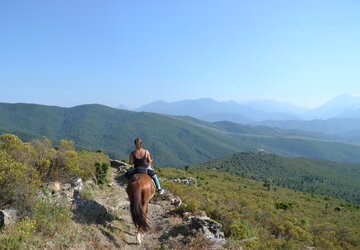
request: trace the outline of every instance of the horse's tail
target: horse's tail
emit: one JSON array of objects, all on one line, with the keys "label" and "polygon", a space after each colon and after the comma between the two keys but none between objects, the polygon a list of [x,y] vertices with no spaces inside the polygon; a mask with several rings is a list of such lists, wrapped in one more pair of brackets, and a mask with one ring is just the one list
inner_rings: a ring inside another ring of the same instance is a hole
[{"label": "horse's tail", "polygon": [[132,218],[136,228],[137,228],[143,232],[145,232],[149,231],[150,227],[149,223],[146,217],[145,211],[144,210],[142,193],[142,189],[139,185],[139,187],[135,188],[132,189],[132,196],[130,207]]}]

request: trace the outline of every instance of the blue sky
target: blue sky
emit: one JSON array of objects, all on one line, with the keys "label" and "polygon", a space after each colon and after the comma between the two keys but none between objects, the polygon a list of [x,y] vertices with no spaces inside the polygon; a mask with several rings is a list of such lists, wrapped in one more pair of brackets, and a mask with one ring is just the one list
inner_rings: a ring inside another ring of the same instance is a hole
[{"label": "blue sky", "polygon": [[222,101],[230,100],[271,99],[290,102],[303,106],[312,107],[319,105],[338,95],[345,93],[360,95],[360,1],[305,0],[301,1],[214,1],[208,0],[200,1],[118,1],[67,0],[21,1],[0,1],[0,102],[25,102],[64,106],[72,106],[85,103],[100,103],[111,106],[125,105],[135,107],[157,100],[173,101],[207,97]]}]

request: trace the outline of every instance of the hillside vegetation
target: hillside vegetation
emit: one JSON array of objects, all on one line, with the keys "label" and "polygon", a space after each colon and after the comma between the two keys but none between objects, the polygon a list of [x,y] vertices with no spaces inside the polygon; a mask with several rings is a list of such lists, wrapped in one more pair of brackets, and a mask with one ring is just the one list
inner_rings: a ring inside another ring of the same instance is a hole
[{"label": "hillside vegetation", "polygon": [[178,167],[201,162],[207,159],[213,159],[241,150],[254,149],[256,146],[246,142],[239,141],[229,138],[226,134],[182,121],[173,117],[149,113],[124,111],[100,105],[84,105],[71,108],[62,108],[28,104],[1,104],[0,109],[1,117],[6,117],[0,121],[0,127],[2,131],[15,133],[30,139],[34,135],[44,135],[55,141],[65,138],[69,140],[76,141],[78,146],[82,146],[92,150],[103,149],[113,157],[126,159],[133,149],[133,139],[140,136],[143,140],[145,148],[149,148],[158,165],[170,165]]},{"label": "hillside vegetation", "polygon": [[44,137],[33,141],[29,143],[23,142],[16,136],[11,134],[4,134],[0,136],[0,208],[15,207],[19,210],[20,214],[32,213],[29,209],[34,201],[36,192],[42,183],[52,181],[69,181],[75,177],[79,177],[85,180],[96,177],[96,168],[95,163],[108,162],[109,158],[104,153],[95,153],[84,150],[79,151],[75,151],[73,141],[64,140],[60,140],[59,145],[54,148],[51,141]]},{"label": "hillside vegetation", "polygon": [[[198,186],[184,185],[178,185],[170,181],[164,182],[165,187],[181,197],[185,203],[181,208],[184,211],[194,212],[204,210],[216,220],[222,223],[225,234],[229,241],[227,248],[243,246],[253,249],[305,249],[309,247],[315,247],[315,249],[360,249],[360,211],[359,207],[334,198],[298,192],[275,186],[267,187],[263,182],[251,180],[221,171],[207,170],[196,170],[192,169],[188,172],[180,169],[164,168],[159,170],[159,176],[166,179],[192,177],[197,178]],[[242,239],[247,239],[252,237],[258,237],[253,241],[243,242]]]},{"label": "hillside vegetation", "polygon": [[[28,142],[22,142],[17,136],[10,134],[4,134],[0,136],[0,210],[9,208],[15,209],[19,220],[15,225],[9,227],[0,234],[0,249],[16,249],[24,246],[25,242],[30,238],[41,243],[43,239],[56,234],[66,234],[71,231],[65,227],[69,220],[69,209],[57,203],[51,202],[47,202],[39,197],[39,191],[48,192],[44,183],[52,181],[65,182],[69,182],[76,177],[80,177],[84,180],[91,179],[97,179],[98,171],[97,166],[105,166],[109,161],[109,157],[100,152],[96,153],[83,150],[79,151],[75,151],[73,141],[61,140],[55,148],[51,141],[45,137]],[[32,238],[35,234],[37,238]]]},{"label": "hillside vegetation", "polygon": [[289,188],[300,191],[319,194],[336,197],[343,199],[350,202],[360,204],[360,164],[356,163],[341,163],[308,158],[287,158],[261,152],[244,152],[235,154],[199,165],[193,168],[200,169],[211,169],[220,170],[236,174],[240,176],[266,182],[269,185],[275,185]]},{"label": "hillside vegetation", "polygon": [[[150,206],[150,213],[157,217],[157,223],[165,216],[162,222],[166,228],[156,232],[158,238],[151,242],[162,244],[153,247],[165,248],[172,245],[176,249],[201,249],[201,238],[184,238],[185,242],[177,242],[177,230],[187,232],[187,227],[176,214],[187,212],[198,214],[204,209],[211,218],[220,222],[228,240],[227,248],[243,246],[264,249],[296,249],[310,247],[325,249],[356,249],[360,247],[360,210],[358,206],[330,197],[297,192],[260,181],[252,180],[217,170],[199,170],[188,168],[188,171],[174,168],[157,168],[159,177],[163,179],[162,183],[167,189],[180,196],[184,203],[175,211],[162,215],[158,204]],[[103,248],[118,248],[131,249],[135,247],[127,240],[134,238],[131,229],[131,223],[128,211],[123,211],[128,203],[125,199],[126,195],[125,189],[115,182],[115,172],[112,168],[112,185],[102,188],[91,186],[81,192],[81,200],[77,200],[75,208],[66,207],[60,202],[38,196],[40,189],[44,194],[49,192],[44,183],[51,181],[69,182],[75,177],[86,179],[98,179],[98,185],[105,182],[99,180],[100,173],[97,167],[110,160],[104,153],[95,153],[84,150],[75,151],[73,141],[63,140],[54,148],[51,141],[45,138],[35,140],[29,143],[23,142],[15,135],[5,134],[0,137],[0,209],[13,208],[18,210],[19,220],[13,225],[3,228],[0,234],[0,249],[11,249],[32,247],[41,248],[84,248],[88,247]],[[192,177],[197,180],[197,185],[183,185],[174,182],[170,179]],[[256,240],[245,242],[240,240],[256,237]],[[81,203],[90,205],[87,209],[81,208]],[[146,237],[152,240],[154,232]],[[262,157],[257,156],[260,162]]]}]

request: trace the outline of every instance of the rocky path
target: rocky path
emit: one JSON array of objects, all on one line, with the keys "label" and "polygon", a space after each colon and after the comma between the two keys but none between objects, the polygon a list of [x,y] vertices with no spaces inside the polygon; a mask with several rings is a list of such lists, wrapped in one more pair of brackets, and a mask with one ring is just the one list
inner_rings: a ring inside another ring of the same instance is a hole
[{"label": "rocky path", "polygon": [[101,188],[95,186],[90,197],[85,197],[81,195],[74,200],[73,213],[73,230],[78,235],[74,238],[79,242],[73,242],[69,248],[72,249],[135,249],[219,249],[226,243],[223,234],[220,230],[221,225],[213,221],[207,217],[205,211],[198,214],[187,214],[184,219],[184,215],[179,215],[176,208],[181,202],[179,198],[167,191],[161,196],[156,194],[152,199],[149,205],[149,212],[148,216],[151,227],[151,231],[143,235],[141,246],[137,242],[136,234],[129,209],[130,205],[126,191],[127,181],[122,175],[123,169],[109,168],[109,184]]},{"label": "rocky path", "polygon": [[123,249],[153,249],[161,244],[159,239],[171,226],[169,220],[168,214],[174,207],[167,201],[160,199],[160,197],[154,197],[152,202],[149,206],[149,212],[148,217],[150,221],[151,225],[151,229],[150,233],[146,233],[143,237],[143,243],[141,246],[137,244],[135,228],[132,221],[131,216],[129,209],[129,205],[130,205],[126,191],[126,185],[125,180],[121,178],[117,178],[117,173],[112,169],[110,173],[110,177],[113,181],[111,183],[113,189],[117,190],[118,196],[122,197],[122,201],[117,203],[116,209],[122,211],[123,217],[125,224],[129,225],[124,233],[124,237],[123,242],[125,244]]},{"label": "rocky path", "polygon": [[[92,228],[91,232],[95,238],[88,242],[86,241],[76,245],[73,249],[155,249],[166,245],[166,241],[173,229],[183,224],[183,219],[174,213],[175,206],[171,205],[171,201],[167,199],[169,193],[161,196],[155,195],[152,200],[149,206],[149,212],[148,217],[150,221],[151,231],[142,236],[142,245],[137,244],[135,229],[131,217],[129,209],[129,202],[126,190],[126,180],[122,178],[115,168],[109,168],[109,183],[105,188],[94,191],[94,197],[92,201],[87,201],[96,204],[90,213],[86,211],[79,211],[83,216],[101,218],[96,224],[99,224]],[[94,211],[102,209],[102,214],[98,215]],[[94,240],[99,244],[94,247]]]}]

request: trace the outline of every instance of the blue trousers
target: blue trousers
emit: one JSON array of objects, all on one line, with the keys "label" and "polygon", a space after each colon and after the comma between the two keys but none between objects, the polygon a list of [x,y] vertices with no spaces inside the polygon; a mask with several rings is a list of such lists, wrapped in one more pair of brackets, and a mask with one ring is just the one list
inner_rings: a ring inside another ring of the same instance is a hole
[{"label": "blue trousers", "polygon": [[[161,186],[158,178],[156,174],[152,176],[152,178],[156,186],[157,190],[160,190],[161,188]],[[149,169],[153,170],[153,169],[150,165],[145,169]]]}]

